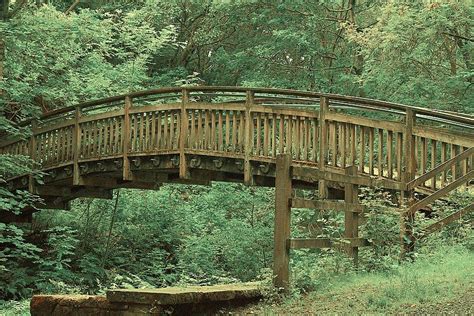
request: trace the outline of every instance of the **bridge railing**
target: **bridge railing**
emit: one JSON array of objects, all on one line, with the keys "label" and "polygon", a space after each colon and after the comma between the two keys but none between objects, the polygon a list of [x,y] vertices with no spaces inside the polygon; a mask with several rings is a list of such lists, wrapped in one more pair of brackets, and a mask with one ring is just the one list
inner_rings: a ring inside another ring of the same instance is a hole
[{"label": "bridge railing", "polygon": [[[273,162],[278,153],[291,153],[294,162],[342,171],[345,166],[356,165],[360,173],[399,182],[407,182],[455,156],[461,151],[474,146],[474,117],[436,111],[369,99],[292,90],[236,87],[180,87],[143,91],[88,102],[50,112],[44,115],[36,122],[23,122],[32,126],[33,136],[29,139],[12,139],[0,142],[0,153],[29,155],[46,169],[99,159],[157,154],[199,155],[203,154],[243,159],[248,167],[254,161],[266,163]],[[425,187],[436,189],[436,183],[453,180],[473,169],[473,160],[465,159],[442,174],[439,180],[423,183]]]}]

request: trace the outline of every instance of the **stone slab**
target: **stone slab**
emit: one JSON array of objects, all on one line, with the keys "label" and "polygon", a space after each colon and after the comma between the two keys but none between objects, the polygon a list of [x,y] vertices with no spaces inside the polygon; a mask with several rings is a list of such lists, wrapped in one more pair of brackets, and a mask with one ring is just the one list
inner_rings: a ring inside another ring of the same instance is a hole
[{"label": "stone slab", "polygon": [[108,290],[106,296],[108,301],[114,303],[128,303],[139,304],[162,305],[197,304],[211,302],[237,300],[243,300],[261,297],[261,289],[258,283],[245,283],[243,284],[230,284],[224,285],[202,286],[172,287],[153,289],[126,289]]}]

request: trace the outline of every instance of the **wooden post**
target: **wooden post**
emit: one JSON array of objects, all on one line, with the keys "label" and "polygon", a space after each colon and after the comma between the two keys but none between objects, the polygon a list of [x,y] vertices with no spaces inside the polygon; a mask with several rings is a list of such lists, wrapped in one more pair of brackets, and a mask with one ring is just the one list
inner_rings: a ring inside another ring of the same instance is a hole
[{"label": "wooden post", "polygon": [[284,291],[288,291],[289,283],[289,253],[288,240],[290,237],[290,231],[291,215],[290,200],[292,192],[291,173],[290,169],[291,165],[291,154],[277,154],[276,163],[275,198],[274,242],[274,261],[273,265],[274,283],[274,287],[284,289]]},{"label": "wooden post", "polygon": [[246,91],[246,98],[245,121],[245,129],[244,133],[245,137],[244,160],[244,183],[248,185],[252,185],[253,181],[252,168],[250,162],[250,156],[253,149],[253,133],[251,133],[253,130],[251,123],[253,126],[253,119],[250,110],[251,106],[254,102],[254,91]]},{"label": "wooden post", "polygon": [[[400,194],[400,202],[402,210],[400,221],[400,238],[401,248],[400,259],[403,260],[414,251],[414,242],[415,242],[413,233],[414,215],[407,212],[412,204],[414,203],[414,190],[403,190]],[[407,183],[415,178],[416,171],[415,142],[413,134],[413,128],[416,122],[416,113],[411,109],[406,109],[405,126],[403,135],[406,152],[404,159],[405,170],[402,177],[402,185],[406,188]]]},{"label": "wooden post", "polygon": [[132,175],[130,169],[130,162],[128,156],[129,147],[130,139],[130,115],[129,111],[132,106],[132,101],[129,95],[125,97],[124,112],[124,120],[122,132],[123,147],[123,180],[132,180]]},{"label": "wooden post", "polygon": [[[353,238],[358,238],[359,214],[351,210],[345,210],[345,216],[344,237],[352,239]],[[350,183],[345,183],[345,203],[358,204],[358,186]],[[349,256],[353,258],[354,264],[357,265],[358,261],[358,247],[354,247],[349,245],[347,248],[347,252]],[[350,166],[345,169],[345,174],[349,176],[353,176],[357,174],[357,166]]]},{"label": "wooden post", "polygon": [[[326,119],[326,114],[329,109],[329,101],[327,97],[321,97],[320,100],[319,123],[319,128],[320,132],[319,133],[320,137],[319,148],[319,170],[324,171],[326,167],[326,162],[328,150],[328,143],[327,145],[328,135]],[[325,180],[319,180],[318,184],[319,194],[319,198],[324,199],[328,197],[328,191]]]},{"label": "wooden post", "polygon": [[182,179],[188,179],[189,177],[185,153],[186,140],[188,135],[188,126],[189,124],[186,106],[189,101],[189,91],[186,89],[182,89],[182,93],[181,116],[180,132],[179,141],[180,157],[179,172],[179,177]]},{"label": "wooden post", "polygon": [[80,185],[80,170],[78,162],[80,157],[81,147],[81,130],[80,123],[81,111],[79,107],[76,107],[75,111],[74,124],[74,130],[72,142],[73,154],[73,185]]},{"label": "wooden post", "polygon": [[[32,164],[32,172],[35,168],[36,160],[36,142],[35,135],[37,123],[35,119],[32,122],[31,134],[32,132],[29,142],[29,156],[33,163]],[[34,193],[35,189],[35,180],[32,173],[29,176],[29,182],[28,189],[30,193]]]}]

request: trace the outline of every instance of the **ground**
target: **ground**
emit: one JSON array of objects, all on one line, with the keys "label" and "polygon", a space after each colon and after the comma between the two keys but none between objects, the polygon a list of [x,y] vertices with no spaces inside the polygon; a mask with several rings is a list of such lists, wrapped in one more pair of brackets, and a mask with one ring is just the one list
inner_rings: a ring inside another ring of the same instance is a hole
[{"label": "ground", "polygon": [[342,276],[326,289],[301,295],[295,295],[281,302],[263,301],[257,304],[231,311],[234,314],[295,315],[302,315],[315,314],[319,315],[372,314],[444,315],[474,315],[474,252],[463,252],[459,253],[447,251],[441,260],[438,255],[430,261],[428,257],[412,264],[408,264],[401,267],[394,272],[386,273],[361,273],[350,276]]}]

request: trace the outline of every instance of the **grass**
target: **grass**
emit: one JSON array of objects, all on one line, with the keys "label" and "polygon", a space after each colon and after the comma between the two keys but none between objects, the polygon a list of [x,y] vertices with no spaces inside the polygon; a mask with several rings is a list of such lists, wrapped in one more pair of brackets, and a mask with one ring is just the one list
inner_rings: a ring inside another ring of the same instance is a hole
[{"label": "grass", "polygon": [[440,249],[433,254],[424,255],[413,263],[406,263],[401,265],[389,272],[381,273],[359,273],[336,276],[329,286],[319,291],[315,291],[305,295],[298,295],[291,297],[280,304],[270,304],[260,303],[256,306],[249,307],[243,312],[252,312],[269,315],[280,314],[374,314],[417,313],[430,305],[447,303],[464,295],[473,295],[474,283],[474,270],[472,266],[474,259],[474,252],[469,251],[462,247]]}]

